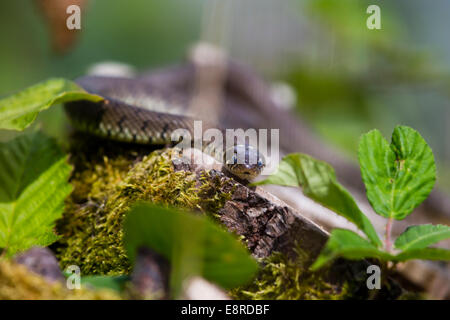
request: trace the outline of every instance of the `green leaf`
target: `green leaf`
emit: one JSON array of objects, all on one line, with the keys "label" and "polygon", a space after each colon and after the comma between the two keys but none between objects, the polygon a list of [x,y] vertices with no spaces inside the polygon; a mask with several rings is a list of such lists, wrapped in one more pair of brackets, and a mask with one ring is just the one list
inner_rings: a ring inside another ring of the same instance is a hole
[{"label": "green leaf", "polygon": [[22,130],[29,126],[35,119],[40,111],[44,110],[55,104],[79,100],[87,100],[95,102],[102,101],[102,97],[88,93],[72,81],[64,79],[51,79],[35,85],[15,94],[0,100],[0,129]]},{"label": "green leaf", "polygon": [[231,288],[245,283],[252,278],[258,267],[256,261],[249,255],[248,251],[235,237],[221,229],[205,217],[195,215],[170,208],[161,207],[150,204],[138,204],[132,208],[125,220],[124,227],[124,245],[128,255],[133,263],[138,247],[145,246],[151,248],[168,259],[171,263],[171,286],[175,292],[180,288],[183,281],[188,277],[194,275],[199,275],[226,288]]},{"label": "green leaf", "polygon": [[303,175],[301,168],[302,164],[302,160],[309,156],[299,153],[294,153],[283,157],[282,161],[280,162],[276,172],[264,180],[257,182],[252,183],[252,185],[265,185],[270,184],[284,186],[297,187],[301,187],[305,180],[304,173]]},{"label": "green leaf", "polygon": [[359,159],[362,177],[365,184],[368,198],[372,206],[377,213],[387,218],[403,219],[415,209],[419,204],[425,200],[433,188],[436,178],[436,171],[434,157],[431,149],[417,131],[405,126],[397,126],[393,133],[390,146],[378,130],[373,130],[362,136],[359,147]]},{"label": "green leaf", "polygon": [[365,233],[372,243],[376,246],[381,246],[381,242],[373,226],[370,221],[358,207],[355,201],[349,192],[341,185],[337,182],[334,169],[325,162],[317,160],[307,155],[299,153],[296,153],[285,156],[282,160],[276,172],[265,180],[255,183],[255,185],[272,184],[291,186],[301,186],[304,194],[310,198],[328,208],[352,222]]},{"label": "green leaf", "polygon": [[367,258],[376,258],[382,260],[388,260],[393,257],[389,254],[380,250],[368,241],[352,231],[344,229],[334,229],[331,234],[325,246],[322,250],[319,256],[311,267],[311,270],[317,270],[332,260],[338,257],[343,257],[348,259],[357,260]]},{"label": "green leaf", "polygon": [[396,240],[394,246],[398,249],[404,250],[419,249],[427,247],[440,241],[446,239],[450,238],[450,227],[445,225],[435,225],[427,224],[425,225],[421,225],[408,227]]},{"label": "green leaf", "polygon": [[422,248],[420,249],[411,249],[403,252],[391,258],[391,260],[400,262],[403,261],[415,259],[430,260],[450,261],[450,250],[439,248]]},{"label": "green leaf", "polygon": [[400,262],[413,259],[434,260],[450,260],[450,250],[438,248],[417,248],[404,251],[396,255],[393,255],[377,248],[365,239],[361,237],[357,234],[349,230],[341,229],[334,229],[331,234],[325,246],[322,250],[319,256],[311,267],[311,270],[317,270],[334,259],[341,257],[354,260],[358,260],[368,258],[375,258],[384,261],[391,261]]},{"label": "green leaf", "polygon": [[94,289],[108,289],[113,290],[117,292],[121,292],[125,284],[129,280],[129,276],[125,275],[115,276],[91,275],[93,276],[85,276],[81,277],[81,285]]},{"label": "green leaf", "polygon": [[33,132],[19,137],[9,142],[0,144],[0,247],[5,249],[8,256],[20,251],[25,250],[33,246],[46,246],[54,242],[57,238],[53,231],[55,220],[62,215],[65,198],[69,195],[72,189],[71,185],[67,182],[71,171],[71,166],[67,164],[67,157],[53,140],[38,132]]}]

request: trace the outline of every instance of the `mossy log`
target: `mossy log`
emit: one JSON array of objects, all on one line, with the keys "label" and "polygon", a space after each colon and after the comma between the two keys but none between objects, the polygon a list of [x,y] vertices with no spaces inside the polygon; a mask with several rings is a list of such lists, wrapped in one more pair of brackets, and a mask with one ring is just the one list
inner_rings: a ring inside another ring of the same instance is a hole
[{"label": "mossy log", "polygon": [[[366,284],[368,262],[363,261],[353,262],[339,259],[329,268],[319,273],[309,273],[308,267],[319,253],[328,236],[327,232],[279,199],[260,188],[249,187],[222,172],[220,164],[198,165],[183,162],[174,149],[150,150],[146,147],[121,144],[90,138],[76,136],[71,148],[71,161],[76,166],[71,180],[75,187],[74,191],[67,204],[64,216],[58,223],[58,231],[63,237],[53,248],[57,253],[62,268],[74,264],[80,266],[82,274],[130,274],[131,266],[122,247],[122,225],[123,217],[134,202],[143,200],[165,205],[181,207],[209,215],[241,237],[253,255],[260,260],[263,268],[253,285],[230,292],[236,298],[302,299],[365,298],[369,295]],[[399,286],[393,285],[383,296],[394,298],[401,292]],[[262,283],[269,284],[273,278],[270,289],[261,291]],[[197,150],[193,149],[193,157],[204,156]]]}]

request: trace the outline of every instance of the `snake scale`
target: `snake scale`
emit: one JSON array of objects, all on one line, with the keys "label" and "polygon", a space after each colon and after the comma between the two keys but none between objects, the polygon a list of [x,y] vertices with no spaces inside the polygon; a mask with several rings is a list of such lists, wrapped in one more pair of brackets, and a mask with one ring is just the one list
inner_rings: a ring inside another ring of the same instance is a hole
[{"label": "snake scale", "polygon": [[[97,103],[86,101],[78,101],[65,104],[65,110],[73,126],[78,130],[108,139],[125,142],[142,144],[161,145],[173,143],[171,139],[172,132],[177,129],[185,129],[194,137],[194,122],[196,118],[188,113],[189,107],[188,101],[172,92],[153,86],[138,79],[94,76],[86,76],[75,81],[89,93],[98,94],[106,99]],[[235,176],[245,180],[251,180],[260,174],[265,165],[264,158],[257,149],[249,145],[242,145],[234,144],[232,157],[224,159],[224,167]],[[213,126],[204,123],[204,130]],[[223,129],[217,128],[223,132]]]}]

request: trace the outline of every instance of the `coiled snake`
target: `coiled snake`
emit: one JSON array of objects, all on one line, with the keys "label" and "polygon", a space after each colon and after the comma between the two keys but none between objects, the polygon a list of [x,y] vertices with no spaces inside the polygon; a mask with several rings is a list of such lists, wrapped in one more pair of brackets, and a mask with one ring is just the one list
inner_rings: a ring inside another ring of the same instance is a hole
[{"label": "coiled snake", "polygon": [[[87,91],[105,97],[103,101],[96,103],[85,101],[70,102],[65,105],[66,112],[73,126],[78,130],[113,140],[132,143],[161,145],[173,143],[171,135],[174,130],[185,129],[194,137],[194,117],[188,113],[189,106],[186,101],[172,92],[167,92],[161,88],[157,88],[138,79],[92,76],[78,78],[77,83]],[[260,174],[265,165],[264,157],[259,153],[257,149],[247,144],[235,144],[231,153],[222,152],[231,156],[224,157],[224,167],[235,176],[245,180],[253,179]]]}]

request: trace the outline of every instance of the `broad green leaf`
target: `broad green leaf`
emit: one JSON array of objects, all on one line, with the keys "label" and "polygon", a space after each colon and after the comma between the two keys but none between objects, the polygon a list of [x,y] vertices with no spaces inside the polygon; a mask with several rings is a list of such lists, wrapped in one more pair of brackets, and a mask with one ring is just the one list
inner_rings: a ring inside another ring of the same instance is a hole
[{"label": "broad green leaf", "polygon": [[305,179],[301,169],[302,163],[302,159],[307,157],[306,155],[299,153],[293,153],[295,154],[290,154],[284,157],[280,163],[275,173],[271,175],[267,178],[258,182],[251,183],[254,185],[265,185],[270,184],[284,186],[297,187],[301,187]]},{"label": "broad green leaf", "polygon": [[404,251],[391,258],[391,260],[400,262],[403,261],[417,259],[427,260],[431,260],[450,261],[450,250],[439,248],[421,248],[419,249],[412,249]]},{"label": "broad green leaf", "polygon": [[394,244],[396,248],[404,251],[414,249],[418,249],[425,248],[442,240],[450,238],[450,227],[445,225],[435,225],[427,224],[425,225],[421,225],[408,227],[396,240]]},{"label": "broad green leaf", "polygon": [[40,111],[44,110],[55,104],[79,100],[87,100],[95,102],[102,100],[102,97],[88,93],[76,84],[69,80],[56,78],[37,84],[15,94],[0,100],[0,129],[22,130],[29,126],[35,119]]},{"label": "broad green leaf", "polygon": [[71,166],[67,164],[67,157],[53,140],[38,132],[34,132],[18,137],[11,141],[0,144],[0,248],[5,249],[8,256],[20,251],[25,250],[33,246],[46,246],[54,242],[57,238],[53,231],[54,222],[62,215],[65,198],[69,195],[72,189],[68,181],[71,170]]},{"label": "broad green leaf", "polygon": [[369,242],[352,231],[343,229],[334,229],[319,256],[311,267],[311,270],[317,270],[336,258],[341,257],[354,260],[358,260],[368,258],[375,258],[384,261],[391,261],[400,262],[414,259],[433,260],[439,260],[446,261],[450,260],[450,250],[438,248],[419,248],[407,250],[395,255],[389,253],[375,247]]},{"label": "broad green leaf", "polygon": [[380,250],[368,241],[352,231],[343,229],[334,229],[331,234],[325,246],[322,250],[319,256],[311,267],[312,270],[317,270],[332,260],[339,257],[356,260],[367,258],[376,258],[382,260],[389,260],[392,256],[385,252]]},{"label": "broad green leaf", "polygon": [[434,185],[436,177],[436,169],[432,150],[418,132],[406,126],[399,126],[394,129],[390,146],[378,130],[373,130],[362,136],[359,147],[359,159],[362,177],[365,184],[368,198],[372,206],[377,213],[387,218],[403,219],[415,209],[420,203],[424,201],[431,191]]},{"label": "broad green leaf", "polygon": [[373,226],[370,221],[358,207],[355,201],[349,192],[341,185],[337,182],[334,169],[325,162],[317,160],[307,155],[299,153],[295,153],[285,156],[282,160],[276,172],[265,180],[255,183],[255,185],[272,184],[302,187],[303,193],[310,198],[328,208],[352,222],[365,233],[374,246],[381,246],[381,242]]},{"label": "broad green leaf", "polygon": [[192,275],[199,275],[226,288],[231,288],[245,283],[251,279],[258,267],[256,261],[249,255],[248,251],[235,237],[221,229],[205,217],[195,215],[170,208],[166,208],[148,204],[138,204],[132,208],[125,220],[124,227],[124,245],[130,260],[134,261],[136,253],[139,247],[144,246],[151,248],[168,259],[171,263],[171,285],[175,293],[180,287],[183,280]]}]

